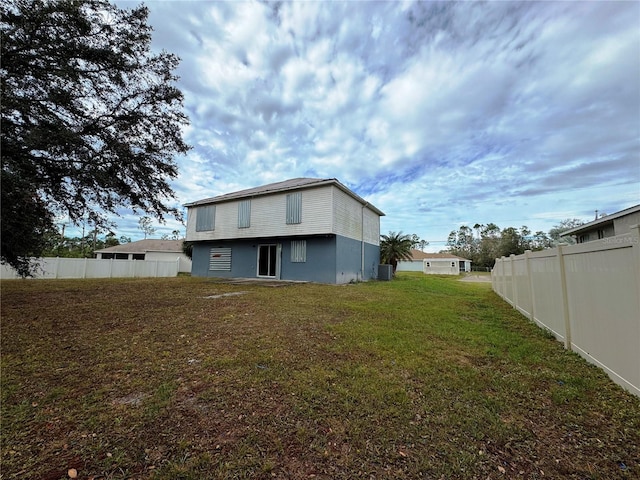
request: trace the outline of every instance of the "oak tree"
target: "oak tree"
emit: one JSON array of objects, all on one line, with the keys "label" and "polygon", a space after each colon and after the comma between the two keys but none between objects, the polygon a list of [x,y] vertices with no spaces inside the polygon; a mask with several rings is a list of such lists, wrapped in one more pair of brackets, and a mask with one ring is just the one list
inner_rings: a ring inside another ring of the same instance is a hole
[{"label": "oak tree", "polygon": [[162,222],[167,215],[179,216],[179,211],[170,204],[176,198],[168,182],[177,176],[176,155],[187,153],[189,147],[182,138],[182,128],[189,122],[183,111],[183,95],[176,86],[178,57],[165,51],[157,53],[151,50],[152,28],[147,24],[148,10],[144,5],[124,10],[104,0],[12,0],[1,4],[1,120],[2,124],[1,215],[1,261],[17,268],[20,273],[28,275],[30,268],[28,257],[40,255],[44,246],[42,240],[54,227],[55,219],[62,216],[77,224],[84,219],[98,229],[113,225],[109,217],[117,216],[122,208],[145,212]]}]

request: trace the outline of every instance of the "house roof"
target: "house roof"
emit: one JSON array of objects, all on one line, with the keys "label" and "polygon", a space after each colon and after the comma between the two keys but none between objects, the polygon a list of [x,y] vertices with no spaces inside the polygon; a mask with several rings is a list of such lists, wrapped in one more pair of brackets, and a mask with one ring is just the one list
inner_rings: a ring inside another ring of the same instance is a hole
[{"label": "house roof", "polygon": [[385,215],[384,213],[346,187],[335,178],[329,179],[307,178],[296,178],[252,188],[220,195],[188,203],[183,206],[190,207],[207,204],[214,204],[243,198],[247,198],[265,195],[328,185],[333,185],[345,192],[362,204],[381,216]]},{"label": "house roof", "polygon": [[626,216],[640,211],[640,204],[636,205],[609,215],[604,216],[590,222],[568,230],[562,233],[561,236],[578,235],[585,231],[589,231],[598,226],[603,226],[612,223],[614,219]]},{"label": "house roof", "polygon": [[465,258],[454,255],[450,253],[435,253],[423,252],[419,250],[413,249],[412,248],[411,253],[413,261],[418,261],[436,259],[449,259],[469,261],[471,260]]},{"label": "house roof", "polygon": [[120,244],[116,246],[109,247],[104,249],[96,250],[96,253],[127,253],[132,254],[154,252],[183,253],[182,246],[184,240],[171,240],[149,239]]}]

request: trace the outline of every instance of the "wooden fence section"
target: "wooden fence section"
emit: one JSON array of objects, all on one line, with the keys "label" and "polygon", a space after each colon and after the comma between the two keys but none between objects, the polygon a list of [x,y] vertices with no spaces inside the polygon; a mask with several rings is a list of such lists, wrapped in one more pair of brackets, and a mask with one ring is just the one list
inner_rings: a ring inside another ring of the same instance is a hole
[{"label": "wooden fence section", "polygon": [[[34,276],[36,278],[52,279],[95,278],[122,278],[145,277],[172,277],[177,276],[180,268],[180,260],[177,256],[175,261],[143,260],[111,260],[79,258],[44,257],[38,260],[39,265]],[[14,270],[3,264],[0,269],[0,279],[19,278]]]},{"label": "wooden fence section", "polygon": [[640,397],[640,225],[631,228],[631,233],[581,244],[534,252],[527,251],[524,255],[497,258],[492,274],[493,290],[514,307],[541,327],[549,330],[569,349],[575,351],[604,370],[617,383]]}]

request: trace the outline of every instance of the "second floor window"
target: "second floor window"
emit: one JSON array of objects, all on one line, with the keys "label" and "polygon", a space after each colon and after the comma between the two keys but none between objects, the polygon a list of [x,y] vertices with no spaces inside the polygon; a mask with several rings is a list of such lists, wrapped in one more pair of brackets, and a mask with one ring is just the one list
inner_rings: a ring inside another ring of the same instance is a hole
[{"label": "second floor window", "polygon": [[295,193],[287,194],[286,199],[286,224],[297,224],[301,223],[301,218],[302,204],[301,206],[302,195],[300,191]]},{"label": "second floor window", "polygon": [[238,228],[250,228],[251,204],[251,200],[243,200],[238,203]]},{"label": "second floor window", "polygon": [[196,232],[206,231],[210,231],[214,230],[215,224],[215,205],[199,206],[196,211]]}]

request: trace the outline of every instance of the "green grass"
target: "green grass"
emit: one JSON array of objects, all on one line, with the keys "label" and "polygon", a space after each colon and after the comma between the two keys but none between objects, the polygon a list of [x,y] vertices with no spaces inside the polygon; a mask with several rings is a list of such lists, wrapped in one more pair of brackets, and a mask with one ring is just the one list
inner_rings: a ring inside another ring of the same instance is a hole
[{"label": "green grass", "polygon": [[[18,478],[64,479],[68,468],[77,468],[80,478],[111,479],[261,479],[274,478],[369,479],[473,479],[524,478],[612,479],[640,477],[640,400],[613,384],[604,373],[570,352],[492,293],[489,284],[459,282],[457,278],[401,274],[395,280],[343,286],[296,284],[275,288],[262,285],[231,285],[198,278],[54,281],[6,281],[2,283],[1,430],[2,480]],[[245,294],[211,299],[206,296],[241,291]]]}]

